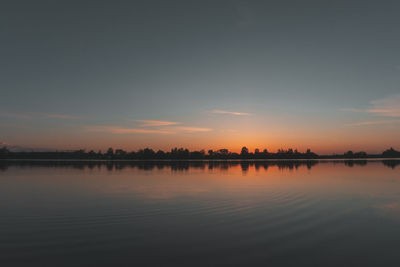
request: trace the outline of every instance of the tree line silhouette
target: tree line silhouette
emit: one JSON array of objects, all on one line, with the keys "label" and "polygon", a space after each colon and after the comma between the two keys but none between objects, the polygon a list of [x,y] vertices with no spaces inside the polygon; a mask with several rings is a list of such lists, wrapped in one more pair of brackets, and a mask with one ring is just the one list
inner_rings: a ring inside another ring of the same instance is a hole
[{"label": "tree line silhouette", "polygon": [[37,152],[15,152],[11,151],[5,147],[0,148],[0,159],[71,159],[94,160],[246,160],[269,159],[320,159],[329,158],[333,159],[376,158],[400,158],[400,151],[397,151],[392,148],[386,150],[380,154],[368,154],[362,151],[358,152],[348,151],[343,154],[325,155],[318,155],[309,149],[304,152],[300,152],[296,149],[279,149],[274,153],[270,152],[266,149],[262,150],[256,149],[251,153],[247,147],[242,148],[240,153],[231,152],[227,149],[209,150],[190,151],[185,148],[174,148],[169,151],[165,152],[161,150],[155,151],[150,148],[146,148],[135,151],[128,152],[122,149],[116,149],[110,148],[104,152],[100,151],[96,152],[92,150],[86,151],[82,149],[74,151]]}]

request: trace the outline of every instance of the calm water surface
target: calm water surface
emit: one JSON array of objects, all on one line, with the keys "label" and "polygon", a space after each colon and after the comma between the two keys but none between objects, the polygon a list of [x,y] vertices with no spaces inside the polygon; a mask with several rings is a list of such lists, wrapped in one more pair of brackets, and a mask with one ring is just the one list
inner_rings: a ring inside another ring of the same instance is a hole
[{"label": "calm water surface", "polygon": [[19,162],[0,163],[0,266],[231,266],[400,266],[400,160],[378,161],[255,162],[174,163],[139,163]]}]

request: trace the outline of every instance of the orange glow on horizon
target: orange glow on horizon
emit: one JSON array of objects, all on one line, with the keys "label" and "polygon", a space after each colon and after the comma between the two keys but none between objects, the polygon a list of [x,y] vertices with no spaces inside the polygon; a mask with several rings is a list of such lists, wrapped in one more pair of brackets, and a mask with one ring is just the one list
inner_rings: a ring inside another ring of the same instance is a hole
[{"label": "orange glow on horizon", "polygon": [[7,142],[21,147],[56,150],[72,150],[83,149],[87,150],[104,151],[110,147],[127,151],[134,151],[145,148],[168,151],[175,147],[193,150],[211,150],[227,149],[232,152],[240,153],[242,147],[246,146],[252,153],[257,148],[262,152],[265,148],[270,152],[275,152],[279,149],[285,149],[292,148],[304,153],[308,149],[318,154],[342,154],[348,150],[359,151],[364,151],[368,153],[381,153],[386,149],[393,147],[398,149],[400,145],[396,131],[367,131],[362,134],[341,129],[329,129],[329,131],[305,129],[279,131],[273,128],[267,130],[263,128],[257,129],[248,125],[242,126],[244,131],[227,131],[217,130],[203,131],[203,128],[184,128],[184,133],[166,134],[158,134],[157,129],[153,127],[146,132],[137,131],[131,128],[127,129],[112,128],[116,133],[106,133],[99,131],[73,131],[64,133],[48,132],[26,135],[22,139],[11,140]]}]

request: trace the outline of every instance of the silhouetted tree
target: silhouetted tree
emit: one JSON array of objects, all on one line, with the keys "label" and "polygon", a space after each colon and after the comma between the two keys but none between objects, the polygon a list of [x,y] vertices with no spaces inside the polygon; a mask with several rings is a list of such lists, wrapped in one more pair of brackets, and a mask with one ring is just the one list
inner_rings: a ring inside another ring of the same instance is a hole
[{"label": "silhouetted tree", "polygon": [[391,147],[391,148],[386,150],[382,153],[382,157],[389,158],[391,158],[400,157],[400,152],[398,151],[397,151]]},{"label": "silhouetted tree", "polygon": [[107,151],[105,155],[108,159],[112,159],[112,158],[114,154],[114,152],[113,148],[110,147]]},{"label": "silhouetted tree", "polygon": [[224,155],[228,155],[229,154],[229,150],[227,149],[219,149],[218,152],[219,154]]},{"label": "silhouetted tree", "polygon": [[242,158],[247,158],[249,155],[249,151],[247,147],[242,147],[240,155]]},{"label": "silhouetted tree", "polygon": [[350,150],[345,153],[344,154],[345,157],[348,158],[352,158],[353,156],[353,151]]},{"label": "silhouetted tree", "polygon": [[90,159],[96,159],[97,157],[96,151],[95,153],[93,150],[90,150],[88,153],[87,157]]},{"label": "silhouetted tree", "polygon": [[354,154],[354,158],[366,158],[367,157],[367,153],[362,151],[360,152],[358,152]]},{"label": "silhouetted tree", "polygon": [[119,159],[124,159],[126,156],[127,152],[121,149],[116,149],[115,152],[114,156]]},{"label": "silhouetted tree", "polygon": [[156,159],[165,159],[165,152],[161,150],[159,150],[156,152],[156,156],[155,154]]},{"label": "silhouetted tree", "polygon": [[139,150],[136,154],[139,158],[140,159],[154,159],[155,157],[155,153],[152,149],[148,148],[143,149]]},{"label": "silhouetted tree", "polygon": [[203,159],[205,155],[205,151],[203,150],[199,151],[196,151],[190,152],[190,159]]}]

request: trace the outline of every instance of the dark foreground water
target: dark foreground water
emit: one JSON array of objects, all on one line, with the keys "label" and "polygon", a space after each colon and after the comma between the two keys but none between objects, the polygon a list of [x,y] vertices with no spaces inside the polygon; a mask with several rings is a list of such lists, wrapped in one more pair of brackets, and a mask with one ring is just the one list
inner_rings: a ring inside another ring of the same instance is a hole
[{"label": "dark foreground water", "polygon": [[19,162],[0,163],[0,266],[222,266],[400,266],[400,161],[386,161],[236,162],[217,162],[211,163],[191,162],[150,164],[146,163]]}]

